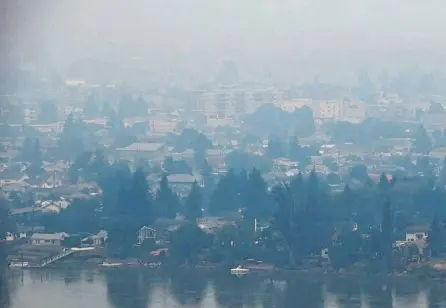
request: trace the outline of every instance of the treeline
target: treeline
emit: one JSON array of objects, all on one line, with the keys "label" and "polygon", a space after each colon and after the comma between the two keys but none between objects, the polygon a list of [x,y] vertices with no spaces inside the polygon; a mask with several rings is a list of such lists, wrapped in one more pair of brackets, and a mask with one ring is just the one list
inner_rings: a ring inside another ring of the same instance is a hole
[{"label": "treeline", "polygon": [[[194,183],[188,196],[181,198],[172,190],[164,173],[156,191],[149,186],[146,173],[142,168],[132,172],[126,163],[120,162],[110,163],[102,151],[97,151],[92,155],[80,154],[73,164],[86,180],[97,182],[103,193],[88,201],[78,200],[58,215],[45,215],[38,219],[50,231],[64,231],[72,233],[88,232],[92,233],[104,228],[109,232],[109,248],[117,257],[131,254],[138,230],[144,225],[152,225],[158,218],[173,219],[180,213],[190,223],[181,226],[170,238],[172,257],[179,262],[197,262],[204,251],[208,251],[206,258],[213,261],[232,261],[255,257],[280,265],[296,266],[308,256],[321,254],[321,250],[328,247],[333,266],[343,267],[361,260],[374,265],[376,269],[387,270],[391,268],[389,247],[395,240],[404,238],[407,227],[422,224],[431,224],[430,241],[433,251],[440,252],[445,248],[444,225],[446,214],[446,193],[440,177],[393,178],[389,180],[384,173],[378,183],[368,182],[360,188],[352,189],[347,185],[342,193],[331,193],[325,178],[319,176],[313,171],[307,176],[300,174],[288,183],[280,183],[269,188],[258,169],[235,171],[231,169],[217,179],[209,171],[203,174],[204,188]],[[223,228],[210,238],[194,224],[196,219],[205,215],[223,216],[236,213],[239,217],[237,225]],[[266,226],[254,233],[254,220]]]}]

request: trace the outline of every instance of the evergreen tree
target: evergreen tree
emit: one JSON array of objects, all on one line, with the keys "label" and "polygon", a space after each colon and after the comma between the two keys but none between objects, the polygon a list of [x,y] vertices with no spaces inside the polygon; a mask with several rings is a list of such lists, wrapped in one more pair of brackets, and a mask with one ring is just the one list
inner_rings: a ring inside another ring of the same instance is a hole
[{"label": "evergreen tree", "polygon": [[90,173],[96,180],[102,172],[109,166],[109,162],[108,159],[105,154],[103,149],[102,149],[97,148],[93,156],[90,152],[90,154],[84,154],[87,156],[82,159],[85,159],[84,164],[88,158],[89,162],[87,166],[89,174]]},{"label": "evergreen tree", "polygon": [[34,178],[36,178],[44,173],[45,171],[43,168],[43,164],[42,155],[40,147],[40,143],[38,139],[36,139],[34,145],[32,154],[32,158],[30,162],[30,164],[27,169],[27,173],[29,177]]},{"label": "evergreen tree", "polygon": [[381,232],[382,234],[382,250],[386,263],[386,267],[388,274],[393,270],[392,261],[392,256],[393,234],[394,230],[393,223],[393,213],[390,207],[390,200],[388,197],[383,207],[382,216]]},{"label": "evergreen tree", "polygon": [[170,156],[169,156],[165,158],[162,165],[165,173],[167,174],[171,174],[172,172],[173,167],[174,163],[173,158]]},{"label": "evergreen tree", "polygon": [[283,186],[275,186],[272,191],[272,194],[277,205],[277,210],[274,215],[273,224],[273,228],[279,232],[284,240],[289,254],[289,265],[291,268],[295,268],[296,264],[300,258],[300,252],[297,244],[300,238],[297,222],[297,210],[293,195],[291,192],[290,188],[287,184],[283,184]]},{"label": "evergreen tree", "polygon": [[45,124],[58,122],[58,111],[56,106],[54,102],[50,101],[46,101],[42,103],[41,102],[40,108],[41,106],[38,118],[39,122]]},{"label": "evergreen tree", "polygon": [[270,137],[269,141],[268,142],[268,146],[266,152],[266,156],[272,159],[284,157],[286,156],[286,152],[279,138],[274,137]]},{"label": "evergreen tree", "polygon": [[141,169],[137,169],[133,174],[131,179],[130,188],[128,192],[128,199],[127,203],[130,211],[131,216],[135,219],[140,227],[144,225],[151,224],[155,220],[152,197],[150,193],[149,186],[147,181],[145,172]]},{"label": "evergreen tree", "polygon": [[72,161],[77,153],[82,152],[84,148],[84,127],[82,121],[75,121],[73,114],[69,114],[64,124],[63,130],[59,136],[58,148],[59,150],[59,156],[65,160]]},{"label": "evergreen tree", "polygon": [[[305,197],[303,200],[303,212],[301,215],[300,225],[302,237],[301,244],[301,248],[303,252],[308,254],[315,253],[319,253],[324,248],[328,247],[331,241],[332,229],[331,209],[328,205],[330,201],[326,189],[326,187],[318,178],[314,169],[310,174],[306,182],[305,189]],[[311,233],[306,231],[311,229],[315,231]]]},{"label": "evergreen tree", "polygon": [[443,247],[443,235],[442,228],[441,228],[439,220],[438,215],[435,215],[431,224],[430,229],[428,235],[428,241],[430,250],[433,257],[438,256],[438,255],[441,251]]},{"label": "evergreen tree", "polygon": [[430,138],[427,133],[426,130],[422,124],[415,133],[412,143],[412,152],[419,153],[427,154],[431,151],[432,147],[432,144]]},{"label": "evergreen tree", "polygon": [[270,201],[270,197],[268,193],[268,188],[267,184],[261,175],[260,171],[254,168],[249,174],[245,190],[245,205],[244,218],[249,222],[253,222],[254,219],[266,219],[274,213],[274,209]]},{"label": "evergreen tree", "polygon": [[[9,212],[10,208],[9,201],[4,197],[2,192],[0,192],[0,241],[4,239],[6,235],[6,231],[7,232],[13,231],[11,229],[11,221],[9,216]],[[2,256],[3,251],[0,251],[0,259]],[[0,249],[5,246],[6,245],[0,245]]]},{"label": "evergreen tree", "polygon": [[442,168],[441,169],[439,175],[438,181],[439,185],[443,187],[444,188],[446,184],[446,155],[443,160]]},{"label": "evergreen tree", "polygon": [[157,192],[155,201],[157,206],[158,215],[161,217],[171,218],[175,218],[178,211],[180,207],[180,202],[179,204],[178,196],[173,192],[169,186],[167,176],[168,175],[164,174],[161,180],[159,188]]},{"label": "evergreen tree", "polygon": [[203,248],[204,237],[205,235],[200,228],[193,224],[188,224],[182,226],[176,231],[172,234],[171,247],[171,255],[174,260],[180,264],[186,262],[194,264],[198,261],[197,259],[200,252]]},{"label": "evergreen tree", "polygon": [[75,164],[71,164],[67,172],[68,178],[69,183],[72,184],[77,184],[79,179],[79,168],[78,170]]},{"label": "evergreen tree", "polygon": [[210,210],[212,214],[216,215],[222,212],[229,211],[237,212],[241,205],[238,202],[239,199],[237,193],[238,190],[237,185],[237,177],[231,168],[225,175],[221,177],[211,197],[210,202]]},{"label": "evergreen tree", "polygon": [[24,140],[21,151],[21,159],[26,162],[30,162],[32,160],[33,156],[34,144],[32,140],[32,139],[27,136]]},{"label": "evergreen tree", "polygon": [[397,176],[395,175],[393,175],[389,183],[390,185],[390,187],[394,187],[397,181]]},{"label": "evergreen tree", "polygon": [[202,210],[202,197],[198,183],[195,181],[192,186],[191,190],[188,196],[184,205],[184,210],[185,218],[190,221],[195,222],[199,217],[200,219],[203,215]]},{"label": "evergreen tree", "polygon": [[203,191],[203,209],[208,210],[212,194],[214,192],[215,188],[215,183],[214,176],[212,173],[212,167],[208,164],[207,160],[204,160],[200,168],[201,169],[201,173],[203,180],[204,187],[202,191]]},{"label": "evergreen tree", "polygon": [[99,107],[94,98],[93,95],[89,95],[85,104],[84,110],[84,114],[91,117],[95,117],[100,115],[100,111]]},{"label": "evergreen tree", "polygon": [[388,192],[390,188],[390,184],[385,173],[383,173],[385,172],[381,173],[380,179],[378,185],[380,192],[384,193],[388,193]]},{"label": "evergreen tree", "polygon": [[205,178],[212,177],[212,167],[211,167],[206,159],[205,159],[201,162],[200,169],[201,175]]}]

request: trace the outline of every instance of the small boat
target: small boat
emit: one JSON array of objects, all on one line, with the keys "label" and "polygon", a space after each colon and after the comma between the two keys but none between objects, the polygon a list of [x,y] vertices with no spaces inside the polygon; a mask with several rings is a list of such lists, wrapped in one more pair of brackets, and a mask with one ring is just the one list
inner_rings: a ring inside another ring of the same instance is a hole
[{"label": "small boat", "polygon": [[102,267],[117,267],[122,266],[122,263],[113,263],[103,262],[103,263],[99,265]]},{"label": "small boat", "polygon": [[245,268],[244,268],[241,266],[237,266],[237,267],[230,270],[231,274],[236,275],[246,275],[249,271],[249,269]]}]

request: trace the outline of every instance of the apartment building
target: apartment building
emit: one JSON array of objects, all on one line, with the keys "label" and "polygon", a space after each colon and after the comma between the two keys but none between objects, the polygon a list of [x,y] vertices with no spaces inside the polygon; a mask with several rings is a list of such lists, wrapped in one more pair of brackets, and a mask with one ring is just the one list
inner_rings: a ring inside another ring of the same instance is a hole
[{"label": "apartment building", "polygon": [[314,117],[321,120],[326,121],[345,121],[358,123],[363,121],[366,115],[366,108],[365,103],[361,101],[358,101],[348,98],[337,100],[325,100],[316,102],[309,106],[313,111]]},{"label": "apartment building", "polygon": [[174,119],[161,119],[154,118],[149,120],[149,129],[151,133],[160,134],[166,134],[172,132],[172,133],[177,131],[178,127],[178,121]]},{"label": "apartment building", "polygon": [[209,91],[201,90],[195,90],[190,93],[190,102],[189,106],[191,111],[200,112],[204,114],[207,118],[216,119],[221,119],[234,118],[238,115],[245,113],[246,111],[248,95],[244,88],[237,86],[227,86],[225,85]]}]

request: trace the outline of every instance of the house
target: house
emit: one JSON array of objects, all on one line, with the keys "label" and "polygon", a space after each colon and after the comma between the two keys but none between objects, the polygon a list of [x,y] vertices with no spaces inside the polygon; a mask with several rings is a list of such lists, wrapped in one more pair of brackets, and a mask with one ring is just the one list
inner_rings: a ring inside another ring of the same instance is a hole
[{"label": "house", "polygon": [[217,166],[225,163],[225,158],[228,153],[229,152],[222,149],[217,149],[210,149],[206,150],[206,158],[210,166]]},{"label": "house", "polygon": [[14,239],[14,235],[10,232],[6,232],[5,240],[8,241],[13,241]]},{"label": "house", "polygon": [[60,233],[35,233],[31,236],[30,240],[30,244],[33,245],[46,245],[61,246],[63,241],[70,236],[66,233],[62,232]]},{"label": "house", "polygon": [[285,172],[289,170],[297,168],[299,165],[299,163],[295,161],[292,161],[286,158],[277,158],[279,159],[274,159],[273,163],[273,167],[274,171],[281,172]]},{"label": "house", "polygon": [[43,201],[40,205],[42,212],[46,213],[51,212],[56,213],[60,213],[61,210],[68,208],[68,207],[70,204],[69,202],[65,200],[60,200],[54,201],[46,200],[48,201]]},{"label": "house", "polygon": [[146,226],[144,226],[138,231],[137,245],[139,245],[143,243],[145,239],[155,239],[156,237],[156,233],[155,229],[150,228]]},{"label": "house", "polygon": [[45,227],[43,226],[34,226],[18,225],[16,229],[15,238],[18,239],[25,239],[31,237],[35,232],[42,233],[45,231]]},{"label": "house", "polygon": [[167,178],[170,186],[174,192],[181,196],[186,196],[189,192],[194,182],[197,182],[199,186],[203,187],[204,185],[203,179],[201,175],[179,174],[171,174],[167,176]]},{"label": "house", "polygon": [[134,143],[124,148],[120,148],[116,149],[117,158],[129,160],[132,160],[140,158],[161,161],[164,159],[165,153],[164,145],[162,143],[140,142],[138,143]]},{"label": "house", "polygon": [[226,226],[236,226],[236,224],[235,220],[229,220],[222,217],[212,217],[208,216],[201,218],[197,219],[197,226],[204,231],[208,233],[213,233],[218,229],[222,228]]},{"label": "house", "polygon": [[59,187],[63,185],[63,182],[59,174],[54,171],[46,178],[48,179],[44,180],[43,180],[40,186],[40,188],[54,188]]},{"label": "house", "polygon": [[97,247],[102,246],[104,245],[108,238],[108,232],[104,230],[102,230],[97,233],[97,234],[89,236],[83,239],[82,240],[83,243],[90,241],[92,245]]},{"label": "house", "polygon": [[190,224],[190,222],[186,220],[177,219],[161,218],[157,218],[154,223],[153,222],[152,228],[155,232],[156,238],[158,242],[158,240],[165,241],[169,241],[170,239],[170,235],[171,233],[176,231],[182,226]]},{"label": "house", "polygon": [[421,225],[423,226],[416,226],[408,227],[406,230],[406,241],[417,241],[425,239],[427,240],[429,227],[425,225]]},{"label": "house", "polygon": [[13,209],[10,214],[12,218],[13,218],[17,221],[28,221],[30,220],[37,215],[41,214],[42,212],[41,208],[35,207],[22,207],[24,208]]}]

